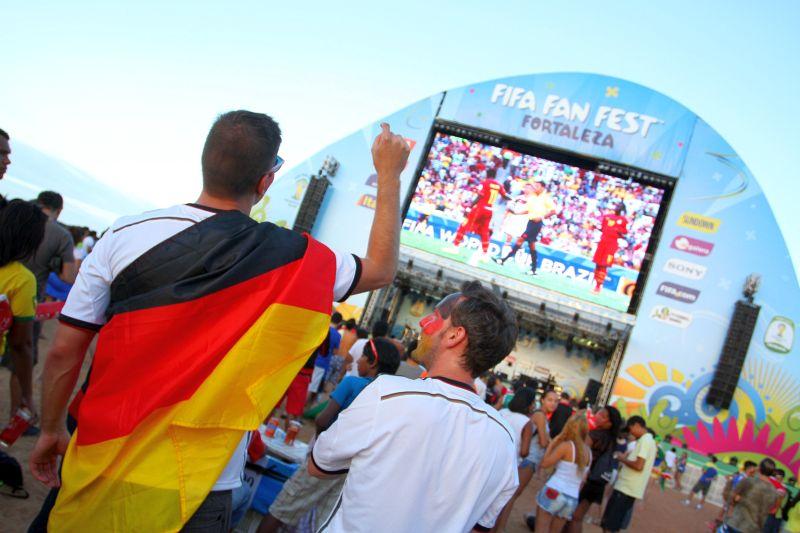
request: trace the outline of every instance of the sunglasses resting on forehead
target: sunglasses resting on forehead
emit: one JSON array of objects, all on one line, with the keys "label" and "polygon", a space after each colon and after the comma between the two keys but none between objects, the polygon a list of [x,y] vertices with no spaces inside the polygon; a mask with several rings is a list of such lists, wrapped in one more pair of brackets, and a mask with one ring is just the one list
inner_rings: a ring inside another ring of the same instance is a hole
[{"label": "sunglasses resting on forehead", "polygon": [[451,315],[456,306],[464,299],[463,293],[458,292],[449,295],[442,299],[435,307],[433,313],[420,320],[420,326],[423,332],[428,335],[432,335],[442,328],[444,323]]}]

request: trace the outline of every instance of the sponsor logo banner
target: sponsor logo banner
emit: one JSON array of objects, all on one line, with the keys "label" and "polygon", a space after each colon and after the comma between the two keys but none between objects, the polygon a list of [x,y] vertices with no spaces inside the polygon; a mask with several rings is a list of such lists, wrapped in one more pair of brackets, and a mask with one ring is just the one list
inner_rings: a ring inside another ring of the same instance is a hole
[{"label": "sponsor logo banner", "polygon": [[706,256],[710,255],[714,247],[715,244],[681,235],[674,238],[671,244],[671,248],[699,256]]},{"label": "sponsor logo banner", "polygon": [[721,223],[720,219],[709,217],[695,213],[689,212],[684,212],[678,221],[678,225],[684,227],[700,231],[706,233],[716,233],[718,230]]},{"label": "sponsor logo banner", "polygon": [[788,354],[792,350],[795,332],[795,323],[789,318],[781,316],[776,316],[771,321],[766,331],[764,338],[764,343],[766,347],[772,351],[783,354]]},{"label": "sponsor logo banner", "polygon": [[657,294],[666,297],[687,303],[695,303],[699,297],[700,293],[698,290],[669,282],[662,282],[657,289]]},{"label": "sponsor logo banner", "polygon": [[696,280],[700,280],[704,278],[708,267],[687,261],[675,258],[670,258],[664,266],[663,270],[668,273],[676,275],[687,279]]},{"label": "sponsor logo banner", "polygon": [[650,313],[650,318],[680,328],[686,328],[692,323],[692,316],[688,313],[666,306],[655,306]]}]

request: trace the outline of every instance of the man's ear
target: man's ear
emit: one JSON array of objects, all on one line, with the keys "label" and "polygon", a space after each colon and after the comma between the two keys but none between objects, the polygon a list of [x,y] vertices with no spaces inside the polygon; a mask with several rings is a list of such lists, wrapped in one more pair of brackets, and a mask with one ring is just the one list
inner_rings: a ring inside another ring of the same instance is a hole
[{"label": "man's ear", "polygon": [[465,328],[462,326],[452,326],[445,332],[442,342],[446,348],[450,349],[454,348],[463,342],[463,343],[467,343],[467,334]]},{"label": "man's ear", "polygon": [[272,184],[274,180],[275,174],[274,172],[268,172],[261,177],[258,182],[256,191],[259,198],[263,197],[267,190]]}]

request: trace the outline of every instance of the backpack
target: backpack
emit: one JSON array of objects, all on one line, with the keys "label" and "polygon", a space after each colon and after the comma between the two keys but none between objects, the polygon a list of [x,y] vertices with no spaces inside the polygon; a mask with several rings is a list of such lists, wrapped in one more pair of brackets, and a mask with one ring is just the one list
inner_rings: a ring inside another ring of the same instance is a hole
[{"label": "backpack", "polygon": [[614,451],[614,446],[609,446],[609,448],[599,456],[592,466],[588,478],[591,481],[599,482],[603,481],[607,483],[611,481],[614,472],[618,465],[618,461],[613,457]]}]

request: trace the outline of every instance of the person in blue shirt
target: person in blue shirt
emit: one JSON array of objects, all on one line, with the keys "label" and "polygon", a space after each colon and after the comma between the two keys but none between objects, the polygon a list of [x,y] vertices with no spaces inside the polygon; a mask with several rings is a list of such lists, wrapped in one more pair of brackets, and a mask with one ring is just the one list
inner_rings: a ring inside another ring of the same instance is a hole
[{"label": "person in blue shirt", "polygon": [[710,457],[710,462],[706,464],[700,477],[692,489],[688,498],[683,501],[684,505],[690,505],[692,501],[694,494],[701,493],[700,500],[696,507],[698,510],[702,508],[713,481],[717,477],[718,473],[716,466],[718,459],[712,455]]},{"label": "person in blue shirt", "polygon": [[[340,494],[346,478],[345,476],[327,479],[320,479],[311,476],[303,463],[285,484],[282,490],[270,507],[269,512],[262,520],[258,533],[271,533],[280,531],[284,528],[297,528],[313,509],[315,518],[322,520],[330,514]],[[400,362],[400,355],[396,347],[389,339],[378,338],[367,341],[357,364],[359,376],[345,376],[331,394],[328,404],[315,420],[318,435],[333,424],[340,412],[349,407],[361,391],[379,374],[395,374]]]},{"label": "person in blue shirt", "polygon": [[313,405],[316,400],[319,393],[323,392],[325,377],[328,371],[333,355],[337,353],[341,342],[341,335],[338,330],[343,318],[339,312],[334,312],[331,317],[331,321],[328,335],[323,343],[318,349],[314,368],[308,390],[307,406]]}]

